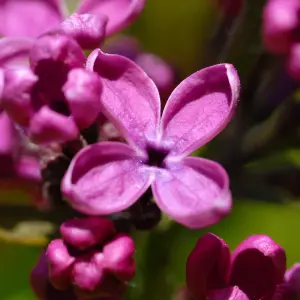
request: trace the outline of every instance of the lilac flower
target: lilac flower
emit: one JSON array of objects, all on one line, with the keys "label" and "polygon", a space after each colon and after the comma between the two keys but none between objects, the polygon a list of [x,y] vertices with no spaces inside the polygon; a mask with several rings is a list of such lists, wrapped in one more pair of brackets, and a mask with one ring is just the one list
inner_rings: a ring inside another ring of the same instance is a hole
[{"label": "lilac flower", "polygon": [[[124,292],[126,288],[126,283],[131,280],[135,272],[135,267],[133,257],[135,251],[133,241],[129,236],[122,234],[116,234],[112,222],[106,219],[102,219],[97,217],[89,217],[82,219],[75,219],[67,221],[61,225],[61,229],[62,239],[53,240],[49,245],[45,254],[41,259],[48,262],[49,270],[49,281],[43,280],[44,284],[41,284],[39,277],[35,275],[37,272],[41,273],[41,268],[35,268],[32,274],[31,279],[33,288],[39,297],[43,294],[47,294],[47,286],[50,282],[56,290],[81,298],[85,298],[120,297]],[[41,261],[38,265],[44,264]]]},{"label": "lilac flower", "polygon": [[97,118],[99,111],[99,99],[101,92],[101,84],[98,75],[83,68],[85,63],[85,57],[80,47],[73,39],[63,35],[46,35],[36,40],[30,52],[30,64],[31,70],[27,67],[21,67],[9,68],[4,70],[4,85],[2,95],[2,105],[14,121],[28,130],[28,134],[35,143],[45,144],[53,142],[65,142],[76,138],[79,134],[79,130],[90,126]]},{"label": "lilac flower", "polygon": [[[20,1],[16,0],[5,0],[0,2],[0,35],[4,36],[8,36],[23,37],[21,36],[36,37],[55,28],[68,16],[66,5],[64,0],[24,0]],[[146,0],[80,0],[75,13],[82,14],[93,14],[103,19],[107,19],[106,34],[110,35],[123,29],[136,19],[145,6]]]},{"label": "lilac flower", "polygon": [[231,197],[227,175],[224,169],[217,163],[206,159],[186,156],[216,136],[227,124],[233,115],[237,102],[239,87],[238,75],[232,65],[223,64],[210,67],[195,73],[182,82],[174,91],[167,102],[162,117],[160,117],[160,101],[157,88],[145,72],[130,60],[122,56],[105,54],[99,50],[95,50],[88,59],[87,68],[98,73],[102,79],[103,89],[101,100],[102,110],[105,115],[116,127],[129,144],[114,142],[103,142],[86,147],[76,155],[64,177],[62,184],[62,190],[72,206],[76,209],[87,214],[103,215],[122,211],[130,206],[151,186],[157,204],[161,210],[180,223],[192,228],[198,228],[215,223],[231,210]]},{"label": "lilac flower", "polygon": [[299,80],[300,78],[300,66],[299,62],[300,48],[300,37],[299,33],[300,29],[300,21],[299,17],[300,7],[300,2],[297,0],[269,0],[264,8],[263,17],[263,26],[262,33],[264,45],[270,52],[280,55],[285,55],[287,58],[286,64],[290,75]]},{"label": "lilac flower", "polygon": [[286,266],[286,256],[283,248],[277,244],[269,237],[265,235],[254,235],[249,237],[245,240],[235,249],[231,255],[228,247],[223,240],[212,234],[208,233],[201,237],[187,259],[186,272],[186,277],[187,287],[193,300],[212,299],[225,300],[234,299],[238,300],[257,299],[271,300],[272,299],[281,300],[288,299],[292,300],[296,298],[284,298],[289,289],[284,283],[284,277]]}]

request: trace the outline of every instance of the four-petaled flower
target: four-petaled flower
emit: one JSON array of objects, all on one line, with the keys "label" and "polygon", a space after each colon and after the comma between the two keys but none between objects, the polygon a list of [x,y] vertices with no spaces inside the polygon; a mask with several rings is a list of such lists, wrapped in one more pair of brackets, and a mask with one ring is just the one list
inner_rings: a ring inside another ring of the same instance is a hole
[{"label": "four-petaled flower", "polygon": [[166,104],[162,117],[160,115],[160,101],[158,91],[152,80],[133,62],[121,56],[105,54],[99,50],[94,50],[87,60],[87,69],[98,73],[102,80],[103,90],[101,98],[102,112],[117,128],[128,143],[102,142],[86,147],[76,155],[62,181],[62,191],[75,209],[90,215],[105,215],[121,211],[132,205],[151,185],[155,200],[161,210],[178,222],[192,228],[204,227],[217,222],[231,210],[231,197],[228,178],[224,169],[217,163],[206,159],[186,156],[205,144],[213,138],[227,125],[233,114],[238,100],[239,86],[238,76],[232,65],[222,64],[209,67],[195,73],[186,79],[173,91]]}]

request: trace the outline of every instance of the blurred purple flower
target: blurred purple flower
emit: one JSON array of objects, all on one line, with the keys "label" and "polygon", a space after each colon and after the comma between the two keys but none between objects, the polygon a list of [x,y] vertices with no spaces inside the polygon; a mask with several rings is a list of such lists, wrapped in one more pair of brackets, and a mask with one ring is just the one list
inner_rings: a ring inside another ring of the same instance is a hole
[{"label": "blurred purple flower", "polygon": [[263,17],[263,24],[262,33],[264,45],[269,52],[280,55],[285,55],[287,58],[286,63],[289,74],[296,79],[300,80],[300,20],[299,16],[300,12],[300,2],[297,0],[269,0],[264,8]]},{"label": "blurred purple flower", "polygon": [[[66,297],[61,299],[79,299],[83,298],[111,299],[118,299],[125,291],[127,282],[131,280],[135,273],[135,266],[133,257],[135,250],[133,241],[129,236],[122,234],[116,234],[115,229],[112,222],[106,219],[95,217],[89,217],[82,219],[75,219],[67,221],[61,225],[61,229],[62,239],[53,240],[49,245],[46,251],[41,257],[37,265],[33,270],[31,274],[31,283],[36,295],[42,299],[59,299],[49,296],[50,292]],[[48,262],[48,270],[45,266]]]},{"label": "blurred purple flower", "polygon": [[217,163],[206,159],[186,156],[213,139],[228,123],[233,115],[238,100],[239,86],[238,76],[232,65],[226,64],[217,65],[198,71],[179,84],[168,100],[162,116],[160,116],[160,100],[156,86],[143,70],[130,60],[122,56],[106,54],[96,49],[88,58],[87,68],[99,74],[102,79],[103,87],[101,102],[103,113],[116,127],[129,144],[114,142],[103,142],[86,147],[76,155],[64,177],[62,184],[62,191],[69,199],[70,204],[76,209],[87,214],[104,215],[121,211],[132,205],[151,186],[157,204],[161,210],[180,223],[192,228],[204,227],[217,222],[231,211],[231,197],[228,178],[225,170]]},{"label": "blurred purple flower", "polygon": [[173,67],[168,63],[158,56],[154,54],[143,51],[139,44],[139,41],[133,37],[127,36],[120,36],[110,40],[105,44],[103,48],[105,52],[114,54],[118,54],[126,57],[132,60],[142,68],[146,73],[154,82],[157,87],[160,94],[162,100],[167,99],[174,88],[175,88],[177,80],[175,71]]},{"label": "blurred purple flower", "polygon": [[265,235],[254,235],[249,237],[245,240],[230,254],[229,248],[223,240],[213,234],[209,233],[201,237],[187,259],[186,270],[186,278],[187,288],[190,294],[191,299],[195,300],[210,299],[227,300],[231,299],[242,300],[252,299],[275,300],[296,300],[299,295],[300,287],[298,278],[299,268],[298,264],[285,273],[286,269],[286,258],[284,249],[269,237]]},{"label": "blurred purple flower", "polygon": [[[58,26],[68,15],[66,4],[64,0],[4,0],[0,2],[0,35],[4,36],[27,37],[36,37]],[[106,34],[111,35],[125,28],[137,18],[145,6],[146,0],[80,0],[77,8],[75,12],[79,14],[93,14],[101,18],[107,19]]]},{"label": "blurred purple flower", "polygon": [[36,156],[24,153],[21,136],[15,128],[13,122],[3,111],[0,115],[0,163],[1,167],[0,172],[0,188],[1,192],[9,192],[13,190],[19,190],[30,196],[38,206],[44,204],[40,189],[41,178],[39,161]]},{"label": "blurred purple flower", "polygon": [[96,119],[100,109],[99,99],[101,92],[101,84],[98,75],[83,68],[85,63],[85,57],[80,47],[73,39],[63,35],[46,35],[36,40],[30,51],[30,69],[26,67],[9,68],[4,70],[4,85],[1,98],[3,107],[9,114],[14,121],[24,127],[28,129],[28,134],[35,143],[45,144],[53,142],[65,142],[76,138],[79,134],[79,130],[90,126]]}]

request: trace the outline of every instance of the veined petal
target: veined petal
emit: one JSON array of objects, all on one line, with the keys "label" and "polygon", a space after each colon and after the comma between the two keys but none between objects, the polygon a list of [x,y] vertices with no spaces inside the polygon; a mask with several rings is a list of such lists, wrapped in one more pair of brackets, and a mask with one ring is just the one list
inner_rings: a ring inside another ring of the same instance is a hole
[{"label": "veined petal", "polygon": [[190,153],[208,142],[224,129],[233,115],[238,99],[240,85],[238,76],[233,66],[228,64],[221,64],[206,68],[195,73],[190,76],[177,86],[168,100],[162,116],[162,129],[163,139],[172,149],[170,155],[185,155]]},{"label": "veined petal", "polygon": [[156,86],[143,70],[130,60],[120,55],[106,54],[97,49],[89,57],[87,63],[87,69],[97,72],[102,80],[103,88],[101,100],[102,111],[106,116],[116,127],[127,141],[144,149],[147,140],[155,140],[157,136],[157,130],[160,117],[160,101],[158,92]]},{"label": "veined petal", "polygon": [[156,202],[160,209],[176,221],[190,228],[202,228],[216,223],[231,211],[231,194],[229,188],[229,181],[225,170],[217,163],[206,159],[189,157],[178,163],[169,163],[165,169],[157,173],[156,178],[152,185],[152,188]]},{"label": "veined petal", "polygon": [[66,83],[63,87],[63,91],[69,108],[71,112],[71,114],[79,128],[86,128],[95,122],[100,112],[101,83],[99,76],[96,74],[87,70],[78,68],[79,69],[72,69],[68,74],[68,79]]},{"label": "veined petal", "polygon": [[107,17],[105,15],[83,14],[77,14],[75,13],[65,20],[60,26],[58,30],[62,30],[62,32],[69,36],[70,36],[76,40],[82,48],[87,49],[94,49],[98,47],[105,37],[105,33],[107,21]]},{"label": "veined petal", "polygon": [[55,112],[46,106],[44,106],[33,116],[30,122],[29,127],[29,134],[32,139],[35,143],[42,144],[57,143],[61,143],[75,139],[76,139],[79,134],[78,128],[75,123],[72,119],[68,117]]},{"label": "veined petal", "polygon": [[253,235],[242,242],[235,250],[232,254],[231,279],[231,285],[236,285],[252,299],[260,299],[274,292],[276,285],[282,283],[286,267],[286,258],[284,250],[281,246],[276,243],[269,237],[265,235]]},{"label": "veined petal", "polygon": [[0,39],[0,66],[3,67],[18,64],[23,64],[28,63],[29,52],[34,42],[34,39],[27,38],[21,37],[6,37]]},{"label": "veined petal", "polygon": [[211,291],[209,294],[207,299],[210,300],[250,300],[244,292],[240,290],[237,286],[233,286],[235,287],[230,287],[222,289],[216,290]]},{"label": "veined petal", "polygon": [[108,22],[106,31],[107,35],[111,35],[123,29],[131,24],[139,15],[142,11],[146,3],[146,0],[91,0],[82,0],[79,9],[76,11],[79,13],[89,13],[99,15],[105,14],[108,18]]},{"label": "veined petal", "polygon": [[151,183],[152,177],[150,171],[145,169],[136,155],[135,151],[127,145],[123,143],[113,142],[102,142],[87,147],[80,151],[73,159],[62,181],[62,191],[71,205],[78,211],[91,215],[105,215],[121,211],[127,208],[131,205],[144,193]]},{"label": "veined petal", "polygon": [[61,0],[2,0],[0,6],[0,34],[4,36],[23,36],[36,37],[59,24],[63,18],[63,1]]},{"label": "veined petal", "polygon": [[230,263],[230,253],[229,248],[223,240],[211,233],[207,233],[201,237],[187,259],[186,268],[186,280],[187,286],[193,299],[206,299],[209,290],[222,288],[226,286],[227,282]]}]

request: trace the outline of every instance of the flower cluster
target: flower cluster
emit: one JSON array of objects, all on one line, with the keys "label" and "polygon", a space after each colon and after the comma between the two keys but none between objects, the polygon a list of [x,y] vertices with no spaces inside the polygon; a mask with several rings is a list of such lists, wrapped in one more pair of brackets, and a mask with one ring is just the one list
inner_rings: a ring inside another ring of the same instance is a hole
[{"label": "flower cluster", "polygon": [[113,223],[107,219],[95,217],[87,217],[82,219],[72,219],[63,223],[60,228],[62,239],[55,239],[48,246],[46,250],[41,256],[37,265],[33,270],[31,274],[31,280],[32,286],[37,296],[41,299],[55,299],[50,296],[57,294],[60,298],[67,294],[71,297],[95,298],[100,299],[108,298],[117,299],[123,294],[126,288],[126,283],[131,280],[135,273],[135,267],[133,256],[135,250],[133,240],[128,236],[124,234],[116,234]]},{"label": "flower cluster", "polygon": [[220,238],[213,234],[209,233],[201,237],[187,259],[186,270],[186,279],[188,294],[191,299],[198,300],[206,299],[213,300],[227,300],[231,299],[238,300],[258,299],[271,300],[296,300],[300,296],[299,283],[299,264],[295,264],[291,269],[286,270],[286,257],[284,249],[268,236],[264,235],[254,235],[247,238],[231,253],[226,243]]}]

